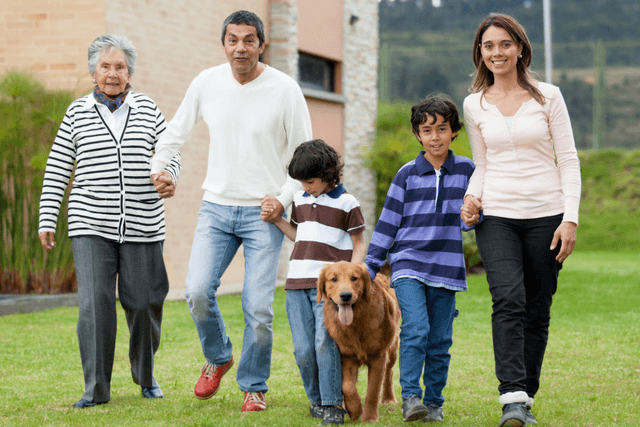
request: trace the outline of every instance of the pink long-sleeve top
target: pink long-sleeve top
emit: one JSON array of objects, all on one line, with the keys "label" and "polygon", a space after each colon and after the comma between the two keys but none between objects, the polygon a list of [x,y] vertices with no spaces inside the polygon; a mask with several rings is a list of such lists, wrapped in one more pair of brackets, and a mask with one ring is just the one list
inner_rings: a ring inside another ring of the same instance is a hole
[{"label": "pink long-sleeve top", "polygon": [[547,100],[543,106],[534,99],[524,102],[513,117],[510,131],[504,117],[497,107],[489,103],[478,92],[467,96],[464,102],[465,125],[469,138],[476,168],[470,180],[467,193],[482,199],[484,214],[513,219],[527,219],[545,217],[563,213],[563,221],[578,223],[581,184],[580,165],[567,108],[559,88],[539,81],[538,88]]}]

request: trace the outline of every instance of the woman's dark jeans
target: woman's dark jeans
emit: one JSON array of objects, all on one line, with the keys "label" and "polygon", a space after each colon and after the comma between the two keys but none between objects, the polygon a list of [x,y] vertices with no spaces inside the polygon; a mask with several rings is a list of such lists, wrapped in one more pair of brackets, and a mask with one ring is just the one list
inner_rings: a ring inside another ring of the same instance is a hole
[{"label": "woman's dark jeans", "polygon": [[555,216],[531,219],[510,219],[486,215],[484,221],[476,227],[476,240],[486,271],[493,303],[492,328],[496,375],[500,383],[498,388],[501,394],[518,391],[525,391],[533,398],[539,387],[541,368],[547,343],[552,299],[557,287],[557,280],[562,264],[554,260],[560,248],[560,242],[554,250],[550,250],[554,232],[561,223],[563,214]]}]

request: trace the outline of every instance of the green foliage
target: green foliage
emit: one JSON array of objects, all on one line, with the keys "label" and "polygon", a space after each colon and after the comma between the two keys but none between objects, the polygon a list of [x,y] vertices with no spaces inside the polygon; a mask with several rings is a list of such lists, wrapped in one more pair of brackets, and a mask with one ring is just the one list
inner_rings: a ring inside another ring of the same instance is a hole
[{"label": "green foliage", "polygon": [[577,248],[581,250],[600,251],[614,251],[637,250],[640,240],[640,234],[638,226],[640,222],[640,151],[602,150],[580,152],[582,180],[582,195]]},{"label": "green foliage", "polygon": [[[378,107],[377,130],[377,137],[375,142],[365,158],[365,165],[374,171],[376,178],[376,218],[380,215],[386,196],[389,187],[398,170],[406,163],[416,158],[419,152],[423,150],[422,146],[413,133],[410,120],[411,103],[392,103],[380,102]],[[464,252],[467,268],[471,268],[481,263],[475,242],[475,232],[463,233]],[[451,144],[451,148],[456,155],[472,158],[468,137],[464,127]]]},{"label": "green foliage", "polygon": [[[69,240],[67,236],[67,216],[61,214],[56,234],[57,246],[50,254],[45,254],[38,237],[38,209],[44,170],[50,147],[67,107],[73,99],[72,94],[47,92],[42,85],[30,76],[17,73],[8,73],[0,81],[0,229],[3,243],[0,253],[0,293],[29,292],[46,293],[70,291],[75,283],[75,278]],[[61,209],[62,213],[66,212],[66,204]]]},{"label": "green foliage", "polygon": [[[273,332],[274,339],[271,375],[268,381],[267,411],[255,414],[241,414],[242,394],[235,381],[237,363],[223,379],[220,390],[211,400],[200,401],[193,396],[193,388],[204,362],[198,337],[185,300],[165,302],[161,344],[155,358],[154,375],[163,389],[166,398],[150,401],[141,397],[139,388],[131,380],[128,353],[129,334],[123,310],[118,306],[118,332],[111,390],[111,402],[81,411],[70,407],[83,393],[83,381],[76,334],[77,307],[65,307],[37,313],[0,316],[2,359],[0,366],[0,426],[22,427],[45,426],[81,427],[88,426],[184,426],[302,426],[317,427],[320,423],[309,415],[308,403],[294,358],[291,334],[285,312],[285,291],[280,286],[275,294]],[[553,303],[550,335],[539,390],[532,410],[542,426],[568,427],[581,426],[637,426],[640,417],[639,390],[640,331],[638,327],[640,294],[637,290],[637,278],[640,273],[640,254],[635,253],[577,252],[570,256],[560,274],[560,283]],[[485,275],[469,276],[469,292],[458,294],[456,304],[461,314],[454,320],[454,341],[447,385],[443,391],[446,401],[444,426],[475,427],[495,427],[501,415],[491,341],[491,300]],[[240,295],[220,295],[218,299],[238,362],[244,326]],[[399,404],[380,406],[379,426],[405,426]],[[401,397],[397,363],[392,384],[398,401]],[[359,394],[364,397],[367,377],[365,368],[360,371]],[[346,419],[345,426],[360,425]]]}]

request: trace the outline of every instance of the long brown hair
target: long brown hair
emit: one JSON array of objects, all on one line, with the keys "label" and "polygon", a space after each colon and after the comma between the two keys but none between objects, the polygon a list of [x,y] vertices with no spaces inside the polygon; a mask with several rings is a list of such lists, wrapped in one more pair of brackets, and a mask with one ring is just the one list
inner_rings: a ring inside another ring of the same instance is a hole
[{"label": "long brown hair", "polygon": [[482,38],[486,30],[492,26],[504,29],[517,44],[522,47],[521,58],[519,56],[516,66],[518,84],[529,92],[535,100],[543,106],[545,103],[545,98],[534,83],[529,71],[529,67],[532,59],[532,50],[531,45],[524,29],[513,17],[502,14],[490,14],[482,23],[477,30],[473,46],[473,59],[476,70],[474,74],[474,80],[471,87],[472,93],[483,92],[489,87],[494,84],[494,75],[486,66],[483,59],[481,49]]}]

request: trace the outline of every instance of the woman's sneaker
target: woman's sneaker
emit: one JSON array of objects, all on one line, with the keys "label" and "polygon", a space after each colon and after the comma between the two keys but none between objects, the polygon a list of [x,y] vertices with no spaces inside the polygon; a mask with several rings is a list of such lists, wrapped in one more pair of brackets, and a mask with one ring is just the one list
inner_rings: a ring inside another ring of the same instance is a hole
[{"label": "woman's sneaker", "polygon": [[518,402],[514,403],[507,404],[503,406],[503,413],[502,417],[500,421],[500,427],[521,427],[525,425],[526,421],[526,404]]}]

